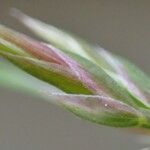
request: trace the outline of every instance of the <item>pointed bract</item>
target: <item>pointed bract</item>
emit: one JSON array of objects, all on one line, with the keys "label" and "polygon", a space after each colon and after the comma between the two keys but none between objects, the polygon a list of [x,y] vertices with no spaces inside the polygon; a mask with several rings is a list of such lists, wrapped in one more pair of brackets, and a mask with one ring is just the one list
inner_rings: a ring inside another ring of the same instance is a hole
[{"label": "pointed bract", "polygon": [[[0,84],[9,87],[18,87],[19,91],[21,89],[29,92],[34,93],[48,101],[64,107],[78,116],[87,120],[100,124],[118,127],[131,127],[150,128],[150,107],[149,103],[150,93],[150,78],[136,67],[126,60],[108,52],[101,48],[88,43],[77,36],[66,32],[41,22],[41,21],[34,19],[22,13],[17,10],[13,10],[13,15],[34,32],[45,40],[51,44],[40,42],[28,36],[10,29],[0,24],[0,56],[14,64],[24,71],[22,71],[2,59],[0,63],[1,70],[0,75]],[[8,67],[5,71],[4,66]],[[8,74],[11,72],[12,76]],[[4,65],[5,61],[7,65]],[[25,78],[26,75],[29,78]]]}]

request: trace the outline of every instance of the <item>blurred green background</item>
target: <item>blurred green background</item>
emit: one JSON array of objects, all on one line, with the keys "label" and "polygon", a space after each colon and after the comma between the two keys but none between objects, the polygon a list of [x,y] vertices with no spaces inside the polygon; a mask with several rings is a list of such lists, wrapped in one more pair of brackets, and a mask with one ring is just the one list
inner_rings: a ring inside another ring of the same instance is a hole
[{"label": "blurred green background", "polygon": [[[150,51],[150,1],[142,0],[133,0],[135,1],[127,0],[126,1],[120,0],[0,0],[0,22],[22,32],[34,36],[14,19],[9,16],[9,10],[11,7],[15,7],[32,16],[61,28],[71,31],[92,42],[100,45],[104,48],[115,53],[128,58],[144,70],[145,72],[150,73],[150,59],[149,61]],[[33,98],[32,96],[12,91],[8,89],[0,88],[0,149],[5,150],[65,150],[99,150],[140,150],[144,145],[138,141],[139,135],[135,135],[129,132],[125,132],[120,129],[116,129],[93,124],[75,117],[71,114],[57,107],[42,101],[42,100]]]}]

